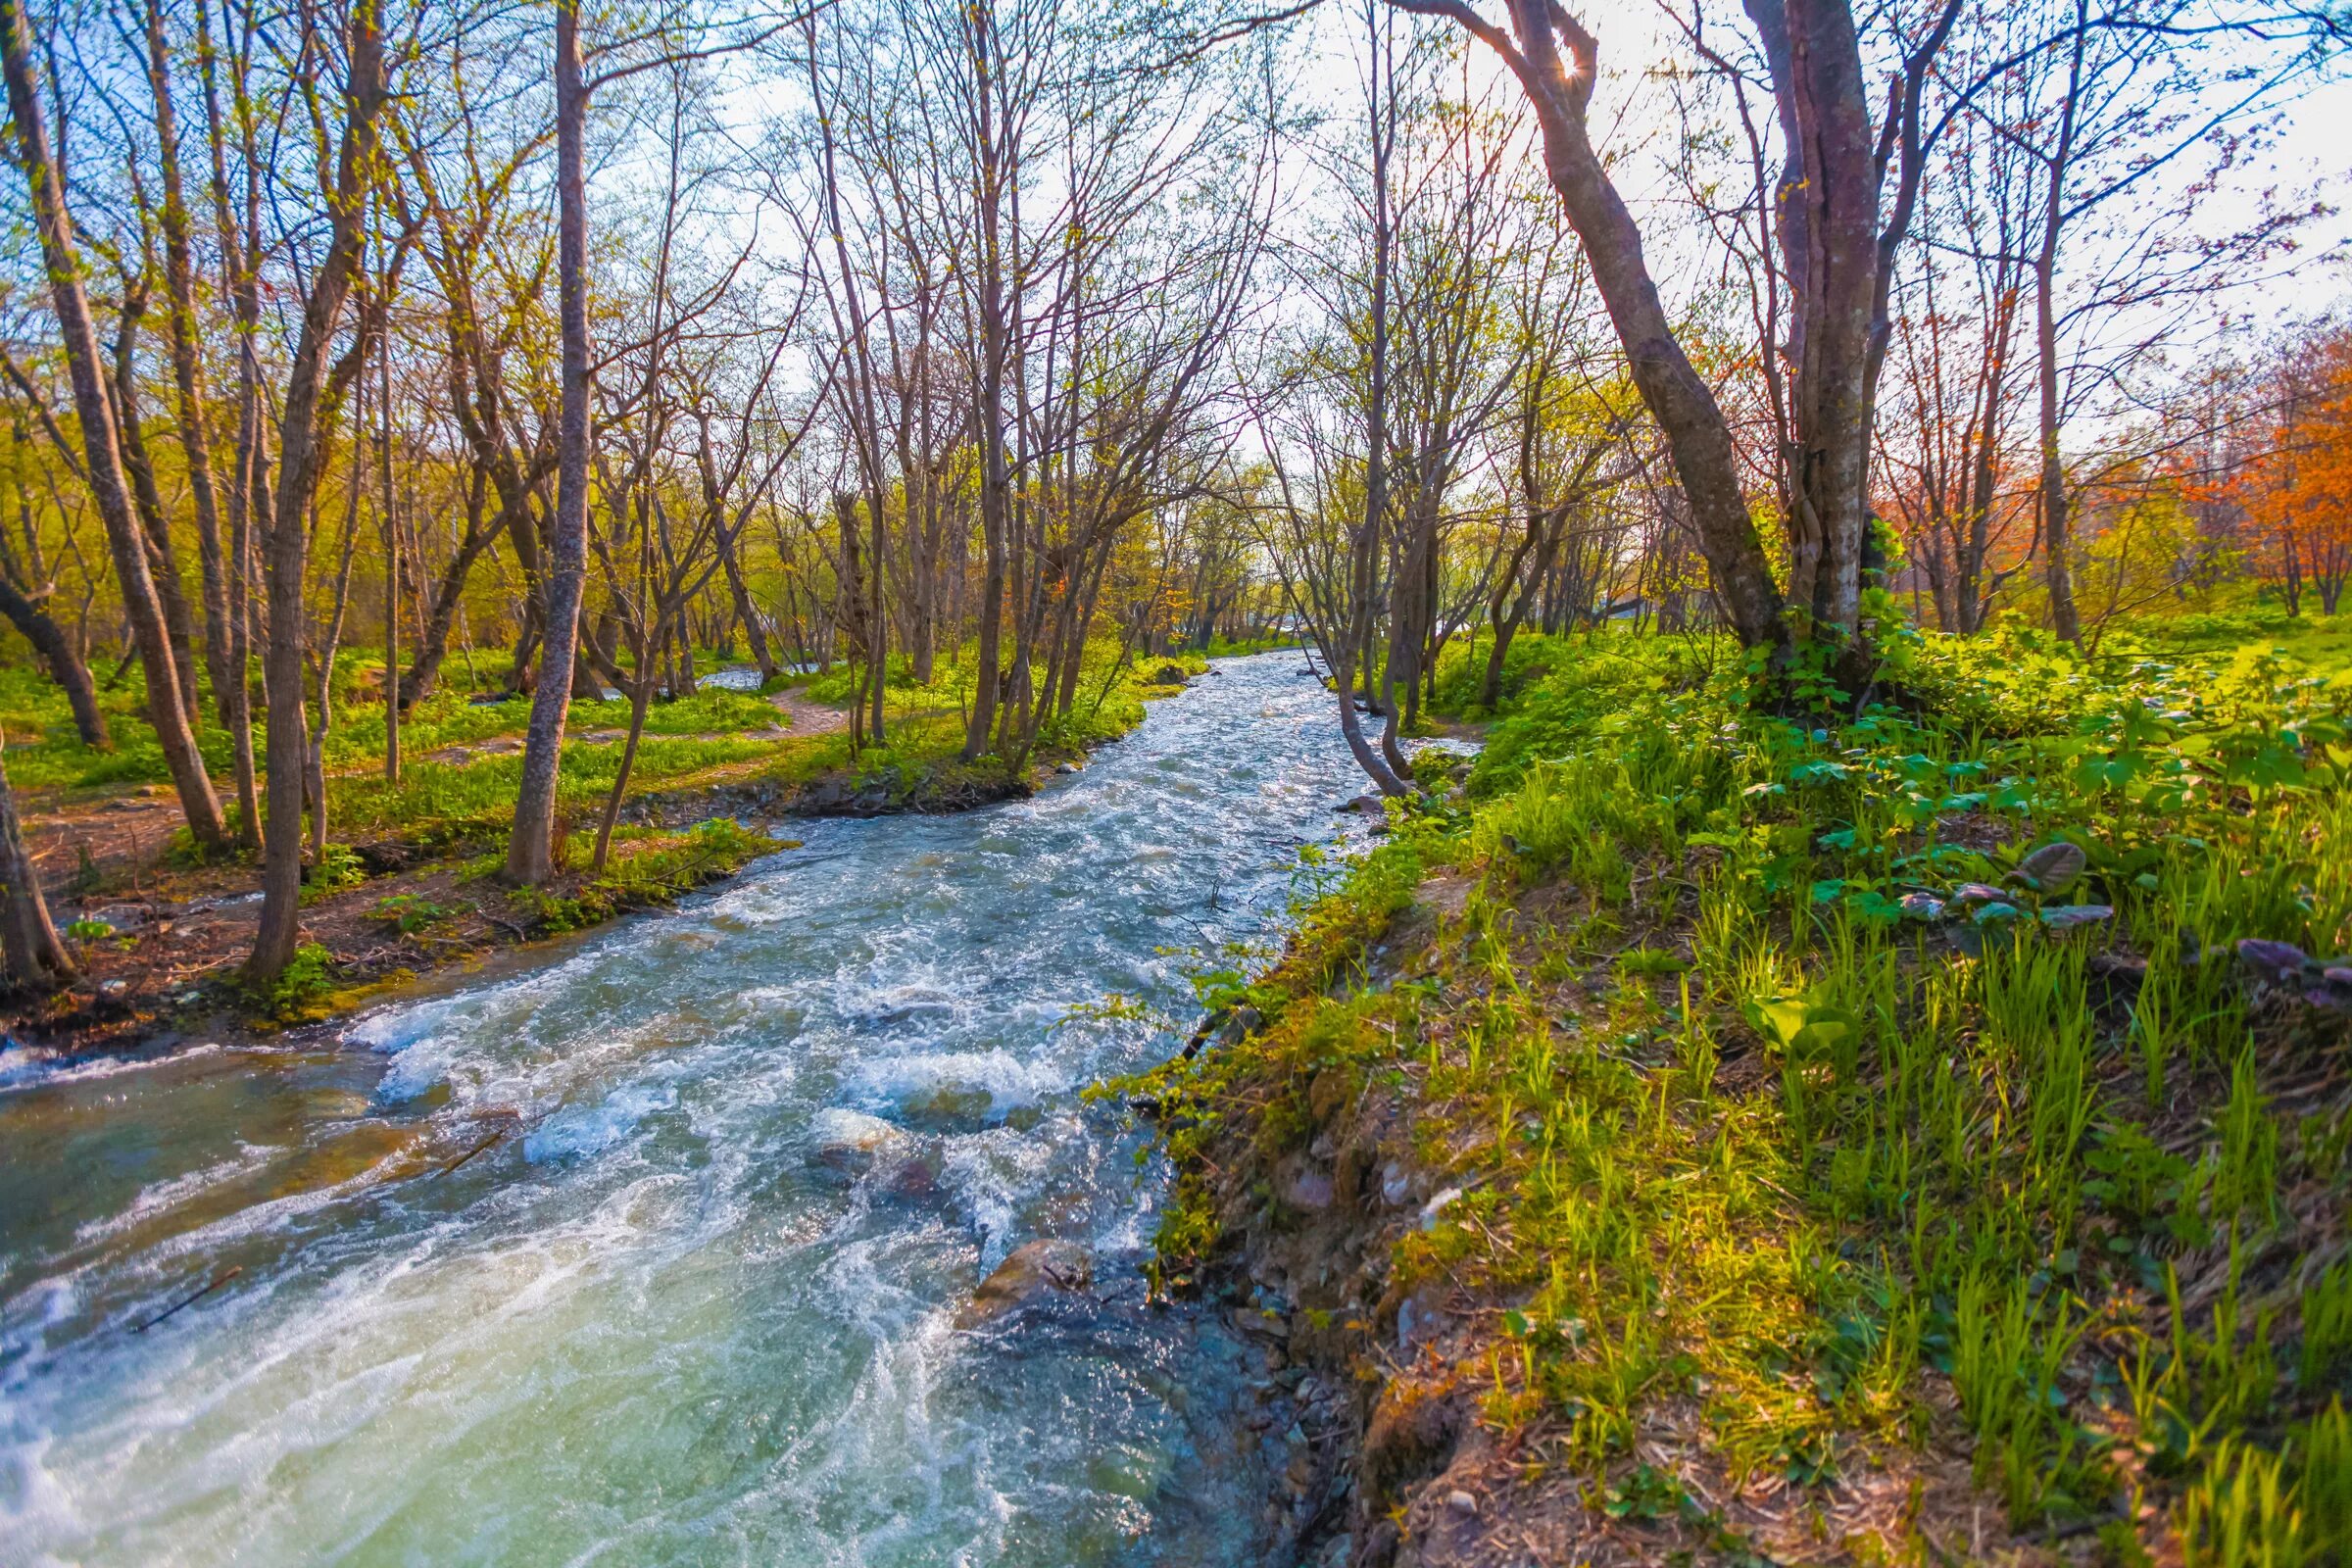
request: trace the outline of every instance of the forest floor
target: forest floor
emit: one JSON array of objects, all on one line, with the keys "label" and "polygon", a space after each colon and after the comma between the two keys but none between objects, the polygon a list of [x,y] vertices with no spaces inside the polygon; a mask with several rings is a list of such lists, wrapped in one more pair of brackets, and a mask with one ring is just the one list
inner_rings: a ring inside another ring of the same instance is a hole
[{"label": "forest floor", "polygon": [[[1430,795],[1303,906],[1290,943],[1248,977],[1205,977],[1204,1050],[1114,1090],[1152,1114],[1180,1175],[1160,1235],[1159,1286],[1217,1299],[1289,1369],[1267,1431],[1291,1434],[1275,1526],[1285,1560],[1355,1568],[1513,1568],[1522,1562],[2321,1565],[2352,1561],[2352,975],[2337,955],[2352,937],[2352,677],[2320,642],[2114,647],[2089,660],[2027,635],[1901,651],[1904,708],[1758,713],[1722,651],[1667,638],[1527,639],[1479,760],[1415,759]],[[1440,671],[1457,711],[1469,670]]]},{"label": "forest floor", "polygon": [[322,864],[306,867],[301,956],[270,994],[250,992],[237,975],[259,925],[258,867],[249,857],[209,863],[190,854],[176,797],[152,771],[132,691],[109,702],[117,746],[104,754],[80,747],[59,714],[24,710],[43,695],[26,681],[0,688],[0,712],[29,849],[43,872],[52,912],[83,971],[76,985],[48,999],[0,1001],[0,1029],[13,1044],[65,1054],[154,1048],[320,1023],[438,971],[481,963],[519,945],[591,927],[628,910],[661,906],[763,856],[798,848],[784,826],[794,816],[965,808],[1031,790],[1038,774],[1141,722],[1144,699],[1171,694],[1205,663],[1195,656],[1112,668],[1086,719],[1052,733],[1020,772],[956,762],[965,721],[951,681],[892,691],[890,746],[851,753],[845,673],[757,694],[716,688],[653,710],[605,872],[590,875],[594,829],[626,730],[626,704],[575,703],[559,786],[563,846],[557,878],[544,889],[512,890],[497,882],[529,703],[451,690],[425,700],[405,726],[403,783],[384,782],[382,708],[347,707],[328,758],[330,844]]}]

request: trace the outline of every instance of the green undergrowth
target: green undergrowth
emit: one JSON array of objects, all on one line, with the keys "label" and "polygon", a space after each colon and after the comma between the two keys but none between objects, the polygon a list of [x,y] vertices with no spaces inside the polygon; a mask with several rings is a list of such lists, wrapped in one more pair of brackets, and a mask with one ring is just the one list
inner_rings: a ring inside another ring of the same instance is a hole
[{"label": "green undergrowth", "polygon": [[[424,846],[465,843],[501,832],[512,819],[523,763],[520,753],[473,758],[470,761],[417,761],[405,764],[397,786],[371,772],[334,776],[328,780],[329,819],[337,833],[359,838],[396,837]],[[641,743],[630,774],[632,794],[673,787],[772,756],[779,743],[748,737],[698,738],[648,735]],[[618,744],[566,741],[558,781],[558,812],[578,821],[600,810],[617,773],[622,750]]]},{"label": "green undergrowth", "polygon": [[[134,665],[112,690],[105,687],[110,668],[93,671],[112,743],[102,750],[81,744],[61,691],[38,669],[20,664],[0,667],[0,721],[8,740],[7,760],[12,785],[21,790],[95,791],[142,783],[170,783],[170,774],[145,714],[144,671]],[[524,734],[532,706],[527,695],[497,702],[473,701],[502,691],[506,660],[477,658],[470,676],[463,665],[444,666],[437,688],[415,703],[402,721],[403,759],[414,763],[441,750]],[[386,746],[381,657],[347,649],[337,660],[335,723],[327,738],[326,764],[330,772],[365,771],[381,765]],[[785,721],[761,696],[706,688],[688,697],[650,705],[646,722],[648,735],[705,736],[771,731]],[[201,682],[199,746],[218,786],[225,792],[233,764],[229,736],[215,725],[209,682]],[[630,703],[599,700],[572,703],[566,721],[572,733],[627,729]],[[266,724],[256,703],[256,749],[266,746]]]},{"label": "green undergrowth", "polygon": [[1496,1428],[1547,1435],[1614,1512],[1632,1456],[1670,1449],[1691,1482],[1776,1475],[1802,1490],[1909,1466],[1912,1501],[1872,1524],[1886,1550],[1927,1553],[1937,1458],[1952,1453],[2024,1541],[2119,1563],[2315,1564],[2352,1561],[2352,1262],[2345,1259],[2352,1117],[2343,1015],[2259,985],[2233,945],[2262,938],[2327,957],[2352,946],[2352,677],[2262,644],[2083,658],[2033,636],[1906,639],[1882,694],[1823,694],[1819,711],[1777,717],[1746,706],[1744,666],[1703,642],[1528,639],[1463,800],[1397,813],[1392,837],[1313,900],[1279,962],[1203,981],[1210,1004],[1256,1008],[1255,1032],[1134,1086],[1159,1104],[1180,1183],[1160,1235],[1162,1278],[1182,1284],[1218,1247],[1236,1148],[1266,1168],[1311,1143],[1330,1075],[1400,1096],[1416,1155],[1462,1195],[1396,1249],[1400,1277],[1471,1283],[1497,1308],[1480,1362],[1456,1370]]},{"label": "green undergrowth", "polygon": [[[437,686],[401,719],[405,784],[392,790],[369,777],[381,770],[387,741],[380,656],[347,648],[336,662],[336,716],[325,749],[332,800],[359,831],[406,835],[420,843],[463,840],[495,818],[500,794],[511,804],[515,760],[503,748],[471,756],[486,743],[516,743],[528,728],[529,697],[475,701],[502,691],[508,662],[502,654],[445,665]],[[19,791],[107,793],[137,785],[171,783],[162,753],[144,717],[144,672],[134,665],[107,689],[108,667],[94,671],[112,743],[102,750],[81,744],[61,691],[40,671],[20,663],[0,667],[0,717],[10,780]],[[691,696],[650,704],[632,790],[672,787],[713,766],[766,757],[775,778],[792,783],[852,764],[844,741],[789,734],[785,716],[762,695],[705,687]],[[951,793],[969,784],[956,763],[976,667],[969,658],[942,661],[930,685],[916,685],[903,656],[897,656],[886,711],[889,744],[856,760],[860,770],[894,767],[905,777],[938,770]],[[1165,691],[1152,677],[1170,664],[1196,675],[1207,666],[1196,652],[1147,660],[1121,659],[1116,641],[1104,639],[1089,646],[1071,712],[1044,725],[1038,746],[1051,753],[1076,752],[1126,733],[1142,720],[1144,698]],[[599,760],[597,744],[567,744],[564,766],[566,794],[609,786],[619,749],[608,739],[611,760]],[[626,731],[631,713],[627,700],[573,702],[566,719],[571,737]],[[214,725],[208,685],[199,706],[199,744],[218,790],[226,795],[233,765],[229,737]],[[847,703],[858,671],[842,664],[800,685],[814,702]],[[266,747],[266,728],[256,708],[256,753]],[[705,652],[697,665],[715,667],[726,661]]]},{"label": "green undergrowth", "polygon": [[[595,849],[593,833],[571,833],[562,843],[555,879],[544,889],[498,889],[490,882],[503,864],[503,854],[486,854],[465,867],[464,882],[472,884],[469,897],[445,906],[413,892],[376,898],[368,914],[404,936],[438,930],[486,902],[514,918],[499,922],[545,937],[582,930],[631,911],[666,907],[694,889],[732,874],[756,858],[797,846],[718,816],[678,831],[627,825],[615,829],[606,869],[597,876],[586,875]],[[225,992],[258,1026],[280,1027],[324,1020],[415,978],[408,968],[357,973],[344,969],[326,946],[305,942],[273,983],[258,988],[239,978],[225,982]],[[305,903],[357,886],[364,878],[347,847],[330,844],[325,876],[315,866],[303,892]]]},{"label": "green undergrowth", "polygon": [[[1277,635],[1236,639],[1217,634],[1212,636],[1206,649],[1201,651],[1207,658],[1239,657],[1300,647],[1299,640],[1294,636]],[[1182,653],[1171,657],[1183,658]]]},{"label": "green undergrowth", "polygon": [[[521,736],[527,728],[531,706],[527,695],[498,703],[476,704],[461,691],[438,691],[418,701],[402,719],[402,744],[405,758],[420,758],[447,747],[471,745],[500,736]],[[688,697],[649,705],[644,728],[647,735],[685,736],[766,731],[783,723],[782,716],[771,704],[755,694],[707,688]],[[329,736],[329,769],[364,768],[382,760],[386,745],[385,714],[381,702],[343,710]],[[625,700],[573,701],[566,714],[567,734],[627,730],[631,704]]]},{"label": "green undergrowth", "polygon": [[[628,911],[666,906],[698,886],[733,874],[752,859],[786,847],[790,843],[745,827],[728,817],[713,817],[682,831],[624,826],[615,829],[605,872],[582,880],[561,875],[554,888],[516,891],[511,897],[527,911],[537,931],[550,935],[584,929]],[[566,836],[561,866],[588,866],[593,858],[594,834],[582,831]]]},{"label": "green undergrowth", "polygon": [[[1123,649],[1115,639],[1098,638],[1089,643],[1082,658],[1070,712],[1046,722],[1038,739],[1041,747],[1082,747],[1130,730],[1143,718],[1142,700],[1167,685],[1153,677],[1171,667],[1189,676],[1203,672],[1207,657],[1194,651],[1148,658]],[[978,669],[973,646],[967,645],[958,659],[940,659],[928,683],[916,682],[910,661],[903,654],[891,655],[885,702],[886,729],[895,729],[910,718],[932,717],[951,710],[962,720],[976,697]],[[838,705],[849,705],[863,681],[863,666],[847,661],[826,673],[806,679],[802,690],[812,700]],[[1032,666],[1032,680],[1041,691],[1048,672],[1043,662]]]}]

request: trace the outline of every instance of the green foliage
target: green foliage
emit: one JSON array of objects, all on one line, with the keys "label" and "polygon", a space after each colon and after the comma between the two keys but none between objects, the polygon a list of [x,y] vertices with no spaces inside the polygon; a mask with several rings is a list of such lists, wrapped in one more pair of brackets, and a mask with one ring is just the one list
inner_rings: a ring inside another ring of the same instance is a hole
[{"label": "green foliage", "polygon": [[[2121,1560],[2173,1544],[2191,1562],[2341,1561],[2352,1467],[2338,1397],[2352,1369],[2352,1265],[2341,1264],[2352,1105],[2311,1106],[2309,1039],[2341,1049],[2328,954],[2352,952],[2352,675],[2258,645],[2201,650],[2115,636],[2097,659],[2021,629],[1970,640],[1905,635],[1881,704],[1754,710],[1740,662],[1694,639],[1522,638],[1471,786],[1474,808],[1391,813],[1414,870],[1445,869],[1457,906],[1376,966],[1369,956],[1411,898],[1381,858],[1310,889],[1298,939],[1269,971],[1220,966],[1211,1001],[1256,1007],[1261,1026],[1152,1078],[1180,1186],[1160,1239],[1169,1283],[1188,1278],[1240,1208],[1221,1208],[1217,1175],[1315,1147],[1334,1071],[1399,1096],[1420,1155],[1465,1196],[1397,1245],[1396,1280],[1442,1278],[1506,1300],[1483,1409],[1494,1424],[1553,1423],[1603,1513],[1652,1518],[1665,1499],[1625,1458],[1658,1399],[1690,1393],[1735,1475],[1766,1467],[1807,1485],[1851,1466],[1854,1447],[1927,1442],[1923,1377],[1951,1379],[1978,1477],[2020,1531],[2097,1532]],[[1484,662],[1457,649],[1441,670],[1440,693],[1466,710]],[[1225,1200],[1281,1225],[1280,1200],[1264,1186]],[[2115,1518],[2119,1490],[2142,1486],[2148,1512]],[[2317,1260],[2295,1294],[2275,1287],[2297,1255]],[[1734,1053],[1749,1057],[1740,1090],[1721,1087]],[[2262,1292],[2239,1276],[2264,1258]]]},{"label": "green foliage", "polygon": [[414,935],[449,918],[450,911],[418,894],[398,894],[378,900],[369,911],[370,915],[391,925],[402,935]]},{"label": "green foliage", "polygon": [[315,944],[302,944],[273,983],[257,1000],[269,1016],[281,1023],[296,1023],[321,1016],[335,988],[331,972],[332,957],[325,948]]},{"label": "green foliage", "polygon": [[[522,769],[519,753],[476,758],[466,763],[418,761],[404,766],[401,782],[394,787],[376,773],[331,776],[328,782],[329,817],[340,829],[357,834],[393,835],[427,845],[458,843],[501,830],[510,819]],[[718,769],[772,757],[772,744],[748,737],[648,737],[641,744],[632,773],[632,791],[673,787]],[[617,771],[621,747],[574,740],[565,743],[558,782],[558,811],[583,818],[600,808]]]},{"label": "green foliage", "polygon": [[[1624,734],[1623,720],[1631,710],[1651,709],[1660,693],[1688,691],[1703,681],[1707,673],[1694,655],[1670,642],[1643,643],[1603,632],[1589,640],[1525,634],[1514,640],[1506,660],[1505,692],[1513,690],[1513,670],[1522,689],[1491,729],[1469,782],[1472,795],[1489,798],[1518,780],[1537,759],[1559,759],[1576,753],[1587,736],[1601,730]],[[1477,678],[1483,676],[1483,657],[1473,670],[1466,649],[1461,657],[1446,660],[1440,670],[1441,710],[1466,710]],[[1574,667],[1575,679],[1541,679],[1561,667]]]},{"label": "green foliage", "polygon": [[359,855],[350,845],[329,843],[318,860],[307,867],[301,897],[303,902],[308,903],[360,885],[368,879],[367,867]]},{"label": "green foliage", "polygon": [[[781,843],[725,817],[713,817],[680,833],[645,828],[617,828],[605,873],[566,892],[525,889],[513,895],[542,933],[552,935],[586,929],[626,911],[666,906],[701,884],[732,873],[748,861],[782,847]],[[564,864],[585,865],[593,854],[593,834],[573,834],[564,844]]]}]

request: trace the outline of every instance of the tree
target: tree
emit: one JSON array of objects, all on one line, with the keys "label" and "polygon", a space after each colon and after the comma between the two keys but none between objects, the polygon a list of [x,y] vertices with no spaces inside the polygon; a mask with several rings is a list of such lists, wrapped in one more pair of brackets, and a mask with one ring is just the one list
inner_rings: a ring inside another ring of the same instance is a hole
[{"label": "tree", "polygon": [[[48,911],[36,867],[25,846],[12,789],[9,784],[4,762],[0,762],[0,958],[4,956],[9,980],[22,988],[45,992],[72,983],[77,971],[58,935]],[[0,734],[0,752],[5,750],[5,736]]]},{"label": "tree", "polygon": [[2262,278],[2271,256],[2311,212],[2274,207],[2266,198],[2248,223],[2219,233],[2203,220],[2204,194],[2244,151],[2243,131],[2330,52],[2337,25],[2316,11],[2239,12],[2200,0],[2056,0],[2025,11],[2013,24],[2024,36],[2013,58],[2019,82],[1993,129],[2022,149],[2038,178],[2031,257],[2039,448],[2037,501],[2050,622],[2060,637],[2079,642],[2082,619],[2076,604],[2077,514],[2084,482],[2070,472],[2065,434],[2078,414],[2122,400],[2127,380],[2178,343],[2191,315],[2216,296]]},{"label": "tree", "polygon": [[382,0],[359,0],[352,10],[345,45],[344,122],[336,150],[327,248],[309,284],[278,419],[279,466],[265,551],[269,603],[266,662],[269,710],[262,911],[247,974],[259,985],[272,984],[293,957],[298,944],[303,854],[303,811],[310,746],[303,688],[309,613],[305,596],[311,514],[343,395],[366,365],[370,332],[382,329],[383,301],[341,359],[329,363],[345,308],[365,262],[378,155],[377,115],[388,95],[382,57]]},{"label": "tree", "polygon": [[[1727,620],[1745,646],[1788,652],[1792,640],[1822,642],[1850,680],[1867,668],[1860,606],[1876,383],[1884,357],[1890,265],[1916,201],[1923,149],[1920,101],[1929,67],[1959,10],[1947,4],[1906,52],[1884,125],[1874,128],[1856,25],[1844,0],[1748,0],[1779,112],[1785,166],[1773,194],[1782,274],[1788,298],[1785,341],[1765,347],[1788,366],[1779,467],[1788,561],[1787,591],[1776,583],[1741,482],[1733,433],[1717,396],[1690,362],[1650,274],[1641,232],[1592,140],[1587,118],[1600,63],[1598,41],[1581,23],[1546,0],[1508,0],[1509,31],[1489,23],[1461,0],[1389,0],[1399,9],[1451,20],[1495,51],[1524,88],[1542,131],[1545,170],[1579,237],[1645,405],[1663,432]],[[1897,179],[1891,202],[1881,204],[1890,160]]]},{"label": "tree", "polygon": [[1878,457],[1882,507],[1904,536],[1907,571],[1930,590],[1937,627],[1963,636],[1983,629],[2002,589],[2027,569],[2039,540],[2037,458],[2019,443],[2033,365],[2026,329],[2034,165],[2009,127],[2031,113],[2031,74],[1997,69],[2015,37],[1979,26],[1955,41],[1946,62],[1964,74],[1992,74],[1976,97],[1976,112],[1958,120],[1936,150],[1921,222],[1921,243],[1903,263],[1896,281],[1890,351],[1894,377],[1883,409]]},{"label": "tree", "polygon": [[2324,614],[2336,614],[2352,568],[2352,329],[2337,323],[2285,342],[2262,387],[2266,402],[2262,446],[2226,483],[2242,510],[2256,550],[2280,585],[2290,614],[2299,612],[2304,591],[2317,592]]},{"label": "tree", "polygon": [[553,871],[557,783],[585,580],[587,492],[589,477],[589,350],[587,318],[584,144],[587,90],[581,71],[578,0],[557,0],[555,52],[562,381],[557,465],[558,492],[551,541],[540,681],[535,689],[516,808],[505,867],[506,879],[522,887],[542,884]]},{"label": "tree", "polygon": [[101,366],[99,342],[84,289],[73,221],[66,206],[62,173],[52,154],[33,79],[31,26],[22,0],[0,0],[0,74],[4,74],[16,158],[27,182],[80,430],[83,470],[105,526],[126,613],[147,673],[148,714],[172,776],[189,832],[200,846],[210,849],[226,845],[224,824],[196,742],[182,695],[171,637],[148,563],[146,538],[132,509],[112,396]]}]

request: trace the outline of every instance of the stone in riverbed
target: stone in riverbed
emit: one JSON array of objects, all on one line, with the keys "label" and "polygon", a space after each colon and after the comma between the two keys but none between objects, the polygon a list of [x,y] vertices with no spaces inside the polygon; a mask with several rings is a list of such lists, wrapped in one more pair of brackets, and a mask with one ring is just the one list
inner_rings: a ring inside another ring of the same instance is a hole
[{"label": "stone in riverbed", "polygon": [[1086,1293],[1092,1285],[1093,1256],[1083,1245],[1063,1240],[1042,1239],[1024,1244],[1013,1251],[979,1287],[956,1318],[958,1329],[988,1327],[1051,1299],[1055,1294],[1078,1295]]},{"label": "stone in riverbed", "polygon": [[907,1133],[881,1118],[840,1106],[820,1109],[811,1120],[812,1140],[807,1158],[810,1164],[848,1175],[863,1174],[884,1157],[909,1152],[913,1142]]},{"label": "stone in riverbed", "polygon": [[883,1198],[894,1202],[908,1203],[926,1202],[939,1197],[939,1172],[932,1157],[917,1153],[879,1167],[874,1183]]},{"label": "stone in riverbed", "polygon": [[911,1127],[927,1132],[970,1132],[986,1126],[996,1099],[987,1088],[950,1082],[937,1084],[910,1095],[899,1104],[897,1114]]}]

